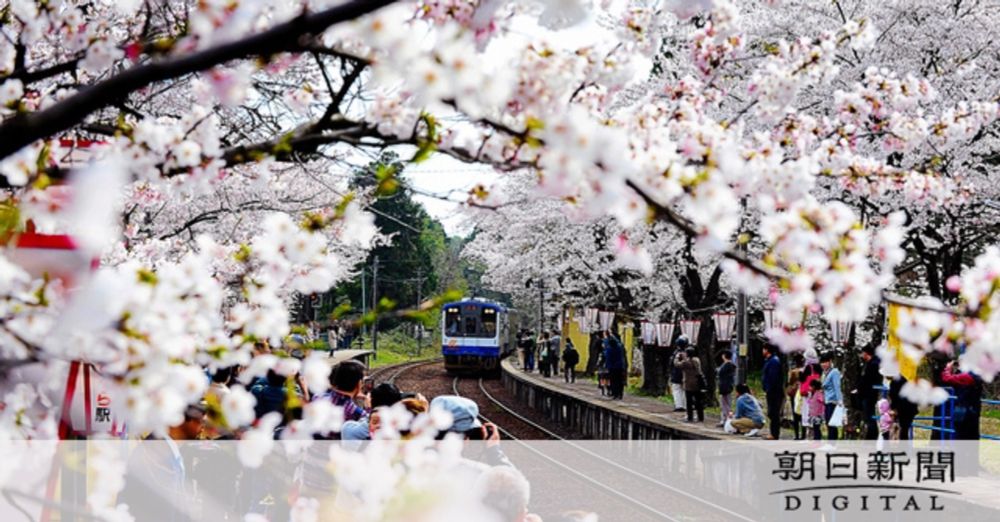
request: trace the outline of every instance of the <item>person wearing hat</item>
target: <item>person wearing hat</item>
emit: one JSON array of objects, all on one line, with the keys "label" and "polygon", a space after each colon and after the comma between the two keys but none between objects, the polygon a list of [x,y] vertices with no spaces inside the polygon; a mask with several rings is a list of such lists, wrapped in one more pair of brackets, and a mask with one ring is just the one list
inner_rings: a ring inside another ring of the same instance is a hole
[{"label": "person wearing hat", "polygon": [[683,384],[686,401],[687,422],[694,422],[696,413],[698,422],[704,422],[704,397],[703,384],[704,378],[700,361],[693,347],[688,347],[680,358],[675,361],[675,366],[679,367],[683,374]]},{"label": "person wearing hat", "polygon": [[467,441],[485,441],[485,448],[478,461],[491,466],[503,465],[508,466],[512,465],[500,448],[500,437],[498,427],[491,423],[482,423],[479,418],[479,409],[477,404],[468,398],[452,395],[440,395],[431,400],[430,409],[449,413],[452,418],[452,424],[447,430],[439,434],[440,439],[450,433],[461,434]]},{"label": "person wearing hat", "polygon": [[617,337],[606,329],[603,334],[604,338],[603,343],[603,351],[606,369],[607,369],[610,381],[610,392],[613,400],[623,400],[626,374],[626,358],[624,348]]},{"label": "person wearing hat", "polygon": [[805,366],[810,366],[814,364],[819,364],[820,360],[819,355],[817,351],[814,347],[809,347],[803,352],[804,362]]},{"label": "person wearing hat", "polygon": [[674,358],[672,360],[670,382],[671,391],[675,408],[674,411],[679,412],[686,411],[686,396],[683,384],[683,373],[678,364],[683,358],[685,350],[688,346],[689,342],[685,335],[681,335],[676,339],[675,344],[676,345]]}]

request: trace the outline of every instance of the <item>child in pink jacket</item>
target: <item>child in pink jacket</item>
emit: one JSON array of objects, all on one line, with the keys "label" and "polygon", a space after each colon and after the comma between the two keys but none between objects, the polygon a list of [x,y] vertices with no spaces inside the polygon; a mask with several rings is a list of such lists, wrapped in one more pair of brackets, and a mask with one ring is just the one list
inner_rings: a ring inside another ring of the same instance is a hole
[{"label": "child in pink jacket", "polygon": [[822,440],[821,432],[821,428],[824,421],[824,411],[825,409],[824,396],[822,389],[822,384],[819,379],[814,379],[809,382],[810,392],[806,401],[809,418],[809,423],[812,427],[814,440]]},{"label": "child in pink jacket", "polygon": [[894,414],[891,410],[890,403],[887,398],[881,398],[877,404],[877,409],[879,416],[879,428],[883,440],[889,440],[895,420]]}]

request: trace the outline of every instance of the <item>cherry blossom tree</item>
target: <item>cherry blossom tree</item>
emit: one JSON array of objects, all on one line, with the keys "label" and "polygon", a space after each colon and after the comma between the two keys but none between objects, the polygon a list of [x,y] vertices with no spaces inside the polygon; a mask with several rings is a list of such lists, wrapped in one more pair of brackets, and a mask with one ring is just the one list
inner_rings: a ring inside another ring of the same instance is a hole
[{"label": "cherry blossom tree", "polygon": [[[324,362],[315,356],[300,360],[252,355],[253,344],[266,338],[278,346],[290,330],[288,308],[292,293],[322,291],[344,279],[377,233],[365,208],[373,194],[348,191],[346,174],[392,147],[413,163],[437,154],[493,167],[502,177],[528,172],[535,201],[506,211],[518,222],[583,230],[603,229],[607,245],[580,244],[571,233],[550,245],[521,245],[565,271],[578,255],[595,269],[579,282],[581,294],[609,283],[638,284],[659,266],[658,253],[690,240],[710,273],[721,263],[719,283],[772,299],[781,323],[794,327],[811,317],[859,323],[885,301],[913,304],[900,333],[912,354],[961,352],[961,366],[991,380],[1000,370],[1000,252],[993,242],[998,115],[996,12],[985,2],[732,1],[429,0],[163,1],[8,1],[0,18],[0,168],[6,183],[2,222],[11,245],[0,258],[0,368],[4,373],[0,437],[51,438],[57,434],[59,391],[69,361],[86,361],[118,385],[131,430],[161,432],[181,419],[185,407],[205,394],[204,368],[244,364],[246,378],[274,370],[307,376],[310,388],[323,389]],[[12,246],[31,232],[72,234],[78,254],[57,271]],[[289,433],[328,432],[338,419],[321,405],[311,405]],[[504,209],[506,191],[480,187],[469,194],[469,206]],[[236,400],[217,419],[222,426],[241,429],[252,401]],[[814,342],[805,330],[773,338],[786,350],[801,350]],[[907,389],[916,402],[940,401],[940,392],[922,382]],[[248,439],[267,439],[270,420],[244,433]],[[507,284],[510,265],[496,262],[496,283]],[[904,290],[932,296],[916,303],[897,294]],[[650,294],[671,295],[673,282]],[[579,26],[587,36],[561,37]]]}]

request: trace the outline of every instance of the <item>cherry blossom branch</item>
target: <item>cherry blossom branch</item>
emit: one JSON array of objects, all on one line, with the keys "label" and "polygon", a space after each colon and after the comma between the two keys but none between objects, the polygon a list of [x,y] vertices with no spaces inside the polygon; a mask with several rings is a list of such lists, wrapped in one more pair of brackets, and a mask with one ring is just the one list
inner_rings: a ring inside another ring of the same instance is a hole
[{"label": "cherry blossom branch", "polygon": [[306,13],[253,36],[193,53],[137,66],[102,81],[86,86],[75,94],[41,111],[17,115],[0,125],[0,158],[5,158],[31,143],[66,130],[80,123],[92,113],[121,99],[133,92],[154,83],[202,71],[229,61],[255,56],[266,56],[278,53],[304,50],[303,36],[317,34],[334,25],[354,19],[396,2],[393,0],[354,0],[348,3],[315,13]]},{"label": "cherry blossom branch", "polygon": [[[701,235],[690,221],[669,207],[659,202],[630,179],[626,181],[628,187],[638,194],[654,212],[655,216],[673,225],[690,237],[695,238]],[[790,276],[750,258],[744,254],[728,249],[726,249],[719,254],[736,262],[757,274],[772,279],[783,279]]]},{"label": "cherry blossom branch", "polygon": [[[265,211],[282,211],[282,209],[270,204],[271,202],[262,200],[246,201],[238,205],[234,208],[221,207],[213,210],[209,210],[191,218],[178,228],[172,231],[159,236],[159,240],[166,240],[180,235],[201,223],[214,221],[218,220],[221,215],[230,214],[236,214],[244,212]],[[301,203],[305,201],[293,201],[293,203]]]},{"label": "cherry blossom branch", "polygon": [[[358,80],[362,72],[368,66],[367,62],[356,62],[351,70],[343,79],[340,89],[335,94],[331,89],[331,94],[332,98],[326,112],[320,120],[319,124],[325,123],[336,114],[342,114],[341,105],[346,97],[350,90]],[[325,68],[314,52],[320,65],[322,74],[329,86],[329,82]],[[351,60],[343,59],[346,62]]]},{"label": "cherry blossom branch", "polygon": [[80,62],[81,58],[78,58],[33,71],[30,71],[25,68],[17,69],[5,76],[0,76],[0,82],[12,79],[16,79],[21,81],[25,84],[29,84],[75,70]]},{"label": "cherry blossom branch", "polygon": [[964,312],[958,310],[945,307],[934,306],[922,303],[916,300],[887,292],[883,292],[882,297],[884,302],[900,305],[908,308],[937,313],[957,317],[957,316],[975,318],[975,314]]}]

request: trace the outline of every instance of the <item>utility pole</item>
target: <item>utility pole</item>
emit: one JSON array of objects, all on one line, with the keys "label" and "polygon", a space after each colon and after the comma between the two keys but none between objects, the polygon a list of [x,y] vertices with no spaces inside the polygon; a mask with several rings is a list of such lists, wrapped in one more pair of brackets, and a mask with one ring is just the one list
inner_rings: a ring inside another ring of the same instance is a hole
[{"label": "utility pole", "polygon": [[372,326],[372,349],[374,353],[374,357],[377,361],[378,322],[378,278],[379,260],[378,255],[374,256],[372,289],[371,291],[372,299],[372,310],[376,312]]},{"label": "utility pole", "polygon": [[[738,333],[738,382],[742,384],[746,383],[748,367],[747,363],[749,346],[748,321],[747,298],[745,291],[741,290],[738,296],[737,309]],[[746,198],[741,198],[741,220],[738,238],[740,252],[746,255],[747,251],[747,247],[746,243],[743,239],[743,226],[746,219]]]},{"label": "utility pole", "polygon": [[539,276],[539,285],[538,283],[539,291],[539,303],[538,326],[538,332],[539,336],[543,331],[544,317],[544,282]]},{"label": "utility pole", "polygon": [[[422,282],[423,284],[422,268],[417,268],[417,296],[416,309],[419,309],[422,302]],[[423,331],[424,327],[422,322],[418,322],[416,326],[417,330],[417,356],[419,357],[422,350],[422,345]]]},{"label": "utility pole", "polygon": [[[367,267],[363,267],[361,277],[361,288],[362,296],[361,294],[362,306],[362,318],[367,314],[366,283],[366,277]],[[362,322],[362,336],[367,336],[367,326]]]}]

